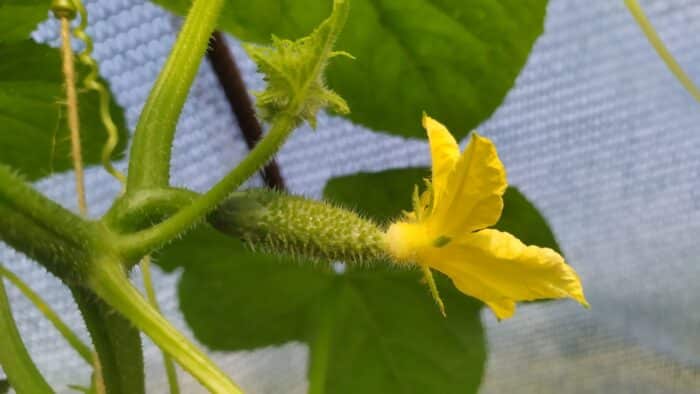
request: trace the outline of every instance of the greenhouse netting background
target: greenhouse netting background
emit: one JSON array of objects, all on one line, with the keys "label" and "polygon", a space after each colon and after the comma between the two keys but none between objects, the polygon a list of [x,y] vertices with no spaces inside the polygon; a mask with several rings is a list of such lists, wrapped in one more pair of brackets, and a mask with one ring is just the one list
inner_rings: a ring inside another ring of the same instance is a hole
[{"label": "greenhouse netting background", "polygon": [[[700,393],[700,126],[700,105],[679,85],[650,46],[620,0],[550,0],[545,27],[525,67],[502,107],[478,129],[497,143],[511,183],[519,187],[547,217],[568,260],[581,275],[592,309],[584,312],[573,301],[524,305],[513,319],[498,323],[488,311],[483,313],[490,349],[481,393],[561,393]],[[175,39],[181,20],[151,3],[139,0],[86,1],[96,57],[132,129],[150,88]],[[429,163],[427,143],[370,132],[343,119],[321,115],[316,133],[303,126],[277,156],[285,181],[292,192],[318,198],[328,178],[358,172]],[[235,164],[247,150],[209,64],[204,61],[178,126],[172,174],[175,182],[203,191]],[[305,393],[307,349],[300,343],[293,344],[240,353],[213,353],[214,359],[250,393]],[[32,354],[55,388],[86,381],[90,371],[16,289],[8,287],[20,328]],[[700,83],[700,0],[646,0],[641,2],[668,47],[692,77]],[[38,290],[87,339],[79,314],[68,292],[38,266],[2,246],[0,259]],[[92,215],[103,213],[120,188],[102,169],[94,168],[87,172],[88,197]],[[156,285],[164,313],[180,328],[188,330],[178,309],[176,290],[178,274],[157,272]],[[67,174],[54,176],[38,183],[39,190],[75,209],[73,177]],[[167,392],[159,351],[147,340],[145,346],[149,392]],[[228,40],[249,87],[259,90],[264,83],[236,40]],[[33,38],[56,45],[58,28],[55,20],[40,25]],[[194,380],[183,374],[183,393],[204,391]]]}]

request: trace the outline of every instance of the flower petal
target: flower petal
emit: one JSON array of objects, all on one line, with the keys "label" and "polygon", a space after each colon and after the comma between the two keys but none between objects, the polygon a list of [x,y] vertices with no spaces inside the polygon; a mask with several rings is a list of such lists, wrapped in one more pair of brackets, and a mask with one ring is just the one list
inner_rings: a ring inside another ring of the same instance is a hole
[{"label": "flower petal", "polygon": [[486,302],[487,306],[489,307],[499,320],[504,320],[509,318],[513,316],[515,312],[516,306],[515,302],[507,299],[496,301]]},{"label": "flower petal", "polygon": [[437,206],[446,190],[449,175],[453,170],[460,156],[460,151],[458,143],[444,125],[423,113],[422,123],[428,135],[430,145],[432,162],[433,207]]},{"label": "flower petal", "polygon": [[423,253],[425,263],[449,276],[460,291],[480,299],[486,303],[500,319],[507,318],[514,312],[515,306],[513,302],[552,298],[572,298],[588,307],[578,275],[564,260],[560,255],[551,249],[524,245],[519,239],[508,233],[487,229],[462,237],[441,248],[433,248]]},{"label": "flower petal", "polygon": [[478,230],[494,225],[500,217],[503,206],[502,196],[507,187],[505,169],[497,154],[495,146],[489,139],[472,132],[471,141],[457,163],[454,170],[449,177],[446,191],[442,204],[434,207],[429,226],[434,234],[452,237]]}]

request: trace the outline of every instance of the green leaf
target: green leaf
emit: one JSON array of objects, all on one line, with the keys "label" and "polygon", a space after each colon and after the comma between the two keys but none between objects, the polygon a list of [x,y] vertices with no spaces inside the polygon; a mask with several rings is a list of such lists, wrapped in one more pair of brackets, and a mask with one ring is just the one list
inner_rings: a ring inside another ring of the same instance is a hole
[{"label": "green leaf", "polygon": [[[547,0],[408,0],[400,2],[385,0],[353,0],[348,21],[336,47],[353,54],[358,60],[351,62],[338,62],[328,67],[328,84],[345,99],[351,108],[349,119],[371,128],[404,136],[424,138],[424,132],[420,127],[421,112],[425,111],[448,126],[456,137],[462,137],[490,116],[503,100],[525,63],[536,38],[542,33]],[[305,0],[286,1],[276,0],[242,1],[228,0],[220,20],[221,28],[246,41],[267,43],[272,33],[280,37],[293,38],[302,37],[329,14],[331,1]],[[189,7],[189,0],[155,0],[160,4],[182,15]]]},{"label": "green leaf", "polygon": [[343,393],[417,393],[436,392],[448,394],[476,393],[482,375],[485,358],[484,334],[479,317],[480,304],[456,291],[441,277],[449,317],[442,318],[417,272],[385,269],[355,271],[338,274],[325,265],[289,260],[248,251],[237,241],[219,234],[208,228],[201,228],[165,249],[157,261],[166,268],[185,267],[179,285],[180,306],[197,339],[214,350],[247,350],[294,340],[306,342],[310,347],[311,358],[309,369],[311,392]]},{"label": "green leaf", "polygon": [[180,306],[189,325],[193,330],[198,340],[213,349],[225,350],[246,349],[279,344],[303,337],[305,320],[303,315],[314,300],[329,284],[324,275],[306,264],[284,261],[274,256],[252,253],[236,240],[225,236],[205,226],[192,232],[183,239],[167,247],[155,262],[168,271],[180,266],[186,268],[179,283]]},{"label": "green leaf", "polygon": [[0,394],[6,394],[9,392],[10,386],[9,381],[6,379],[0,379]]},{"label": "green leaf", "polygon": [[424,186],[423,179],[430,177],[430,169],[424,168],[402,168],[373,173],[362,173],[330,179],[324,189],[324,196],[377,220],[381,222],[387,222],[400,216],[403,212],[412,210],[411,198],[415,185]]},{"label": "green leaf", "polygon": [[505,231],[515,235],[526,244],[550,248],[558,252],[563,255],[554,235],[546,220],[535,206],[515,187],[509,186],[503,197],[504,203],[504,208],[500,220],[494,227],[502,231]]},{"label": "green leaf", "polygon": [[[62,71],[59,50],[28,40],[0,45],[0,96],[0,163],[9,165],[18,170],[31,181],[54,173],[73,169],[70,154],[70,134],[66,123]],[[79,93],[80,128],[84,164],[100,164],[101,150],[107,139],[107,133],[99,117],[97,93],[92,91]],[[119,143],[113,154],[114,160],[122,156],[126,145],[127,134],[122,110],[112,100],[111,113],[119,132]],[[86,69],[77,65],[78,76],[85,75]]]},{"label": "green leaf", "polygon": [[23,40],[29,38],[31,32],[36,29],[37,25],[42,21],[47,19],[51,4],[51,0],[2,0],[0,3],[0,44],[5,43]]},{"label": "green leaf", "polygon": [[[324,194],[334,200],[379,220],[387,220],[398,217],[403,210],[411,210],[411,195],[414,185],[423,186],[423,179],[430,176],[430,170],[426,168],[405,168],[388,170],[374,173],[361,173],[332,179],[327,183]],[[494,227],[498,229],[515,235],[527,244],[548,247],[560,252],[557,242],[546,220],[532,203],[515,187],[509,186],[504,195],[504,207],[500,220]]]}]

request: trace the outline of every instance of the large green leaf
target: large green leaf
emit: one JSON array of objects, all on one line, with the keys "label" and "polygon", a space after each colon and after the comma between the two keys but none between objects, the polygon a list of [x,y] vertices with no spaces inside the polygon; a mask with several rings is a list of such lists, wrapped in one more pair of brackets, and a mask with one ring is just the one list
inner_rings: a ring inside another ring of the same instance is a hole
[{"label": "large green leaf", "polygon": [[51,3],[51,0],[0,0],[0,44],[3,43],[25,40],[41,21],[47,19]]},{"label": "large green leaf", "polygon": [[[372,173],[361,173],[332,179],[327,183],[324,194],[349,207],[356,207],[362,213],[381,220],[386,220],[396,218],[405,210],[411,210],[411,195],[414,185],[424,186],[423,179],[430,176],[430,170],[426,168],[404,168]],[[546,220],[532,203],[515,187],[509,186],[504,195],[504,207],[500,220],[494,227],[500,230],[512,233],[526,243],[551,248],[560,252],[558,244]]]},{"label": "large green leaf", "polygon": [[[53,173],[72,169],[69,131],[66,123],[62,71],[59,50],[28,40],[0,45],[0,129],[0,163],[7,164],[18,170],[31,181]],[[100,163],[101,151],[107,139],[107,133],[100,119],[98,109],[99,102],[97,93],[84,91],[79,94],[80,124],[83,159],[86,164]],[[120,133],[119,143],[112,158],[120,158],[125,148],[127,135],[123,112],[112,100],[111,113]],[[78,66],[78,76],[85,75],[85,68]]]},{"label": "large green leaf", "polygon": [[225,236],[209,228],[203,228],[189,234],[182,240],[174,243],[161,253],[158,263],[167,270],[182,265],[185,269],[179,284],[180,305],[190,326],[199,340],[211,348],[222,350],[249,349],[269,345],[279,344],[296,339],[303,338],[305,319],[304,315],[317,297],[325,291],[329,284],[324,274],[306,264],[284,261],[274,256],[252,253],[238,241]]},{"label": "large green leaf", "polygon": [[[468,393],[477,391],[484,368],[486,347],[479,315],[480,303],[456,290],[449,280],[439,273],[434,273],[447,310],[447,318],[442,318],[417,272],[394,269],[382,263],[360,269],[352,269],[340,274],[324,264],[290,260],[251,252],[238,242],[206,228],[196,231],[165,249],[158,262],[165,268],[185,267],[179,287],[181,307],[198,340],[216,350],[245,350],[297,340],[310,345],[309,379],[312,391],[334,393]],[[415,184],[421,185],[430,172],[425,168],[407,168],[351,175],[330,180],[324,190],[325,197],[381,221],[387,221],[410,209],[410,196]],[[558,249],[556,241],[544,218],[530,202],[514,187],[509,187],[504,196],[505,207],[497,228],[514,234],[526,242]]]},{"label": "large green leaf", "polygon": [[439,277],[449,314],[447,318],[442,317],[416,272],[383,269],[355,271],[339,274],[324,265],[283,259],[249,252],[239,242],[203,227],[165,249],[157,261],[168,270],[180,265],[185,268],[179,285],[180,306],[197,339],[214,350],[240,350],[278,344],[292,340],[307,342],[311,355],[309,371],[310,384],[327,393],[476,393],[482,375],[485,358],[484,334],[479,317],[480,304],[459,293]]},{"label": "large green leaf", "polygon": [[[542,33],[547,1],[543,0],[352,0],[350,16],[336,48],[350,52],[358,59],[353,62],[336,62],[328,68],[328,82],[348,103],[351,110],[350,119],[374,129],[411,137],[425,137],[420,125],[421,112],[425,111],[448,126],[457,137],[461,137],[490,116],[503,100],[525,62],[536,38]],[[297,38],[307,34],[330,13],[331,0],[266,0],[246,1],[228,0],[220,21],[221,27],[245,41],[268,43],[272,34],[287,38]],[[190,0],[154,0],[179,14],[186,13]]]},{"label": "large green leaf", "polygon": [[562,252],[550,227],[546,220],[539,211],[517,188],[510,186],[506,191],[503,197],[504,203],[503,211],[500,219],[495,228],[515,235],[526,244],[548,247],[562,254]]}]

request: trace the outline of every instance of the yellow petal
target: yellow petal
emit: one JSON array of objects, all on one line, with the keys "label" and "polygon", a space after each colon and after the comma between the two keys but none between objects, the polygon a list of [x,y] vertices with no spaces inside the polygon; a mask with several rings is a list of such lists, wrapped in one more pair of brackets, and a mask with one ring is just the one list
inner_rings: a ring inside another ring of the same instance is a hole
[{"label": "yellow petal", "polygon": [[480,299],[486,303],[499,318],[508,318],[513,314],[515,307],[514,302],[553,298],[572,298],[587,306],[582,287],[578,276],[559,254],[550,249],[524,245],[520,240],[508,233],[487,229],[457,239],[441,248],[432,248],[422,252],[423,262],[449,276],[460,291]]},{"label": "yellow petal", "polygon": [[431,234],[453,237],[494,225],[500,217],[503,206],[502,196],[506,189],[507,185],[505,169],[497,154],[494,144],[487,138],[473,132],[471,140],[465,151],[459,159],[454,170],[448,178],[448,182],[443,202],[439,206],[435,206],[429,224]]},{"label": "yellow petal", "polygon": [[433,207],[437,206],[446,189],[449,175],[453,170],[460,156],[459,145],[445,126],[427,115],[423,113],[422,123],[428,135],[431,152],[432,166]]},{"label": "yellow petal", "polygon": [[504,320],[509,318],[513,316],[515,312],[516,306],[515,302],[507,299],[496,301],[486,302],[487,306],[491,309],[495,316],[500,320]]}]

